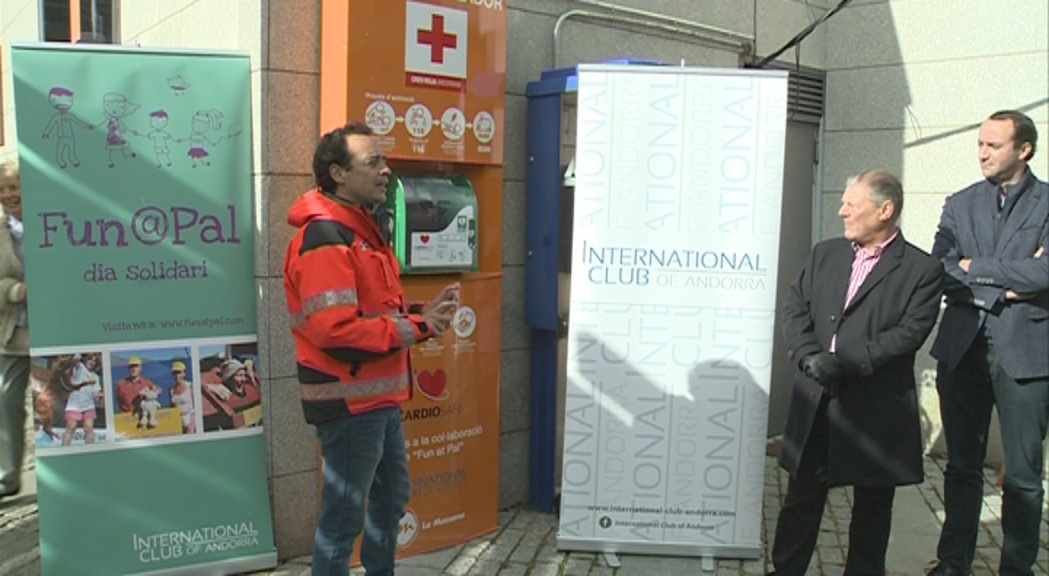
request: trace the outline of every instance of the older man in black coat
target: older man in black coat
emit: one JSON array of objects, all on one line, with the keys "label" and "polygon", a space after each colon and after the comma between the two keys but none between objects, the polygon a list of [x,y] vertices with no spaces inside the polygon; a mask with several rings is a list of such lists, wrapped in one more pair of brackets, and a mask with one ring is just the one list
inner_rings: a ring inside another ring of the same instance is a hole
[{"label": "older man in black coat", "polygon": [[922,444],[914,371],[915,354],[931,332],[937,318],[942,295],[943,268],[939,261],[905,241],[897,225],[904,201],[900,181],[888,172],[873,169],[850,179],[838,214],[844,222],[844,236],[816,244],[803,271],[789,292],[784,309],[784,327],[790,360],[797,366],[780,463],[792,475],[780,514],[772,552],[776,576],[804,575],[816,543],[829,486],[854,485],[854,500],[846,575],[884,575],[895,487],[923,481]]}]

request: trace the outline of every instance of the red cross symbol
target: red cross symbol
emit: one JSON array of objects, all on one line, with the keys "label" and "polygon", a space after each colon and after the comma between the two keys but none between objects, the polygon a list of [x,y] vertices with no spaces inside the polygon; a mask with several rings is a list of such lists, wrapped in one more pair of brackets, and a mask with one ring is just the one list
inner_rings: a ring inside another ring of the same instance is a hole
[{"label": "red cross symbol", "polygon": [[444,60],[444,49],[449,47],[453,49],[457,47],[457,36],[453,34],[446,34],[444,28],[445,19],[443,15],[433,14],[432,21],[431,30],[426,30],[420,29],[418,32],[418,43],[430,45],[431,53],[431,62],[437,64],[443,64]]}]

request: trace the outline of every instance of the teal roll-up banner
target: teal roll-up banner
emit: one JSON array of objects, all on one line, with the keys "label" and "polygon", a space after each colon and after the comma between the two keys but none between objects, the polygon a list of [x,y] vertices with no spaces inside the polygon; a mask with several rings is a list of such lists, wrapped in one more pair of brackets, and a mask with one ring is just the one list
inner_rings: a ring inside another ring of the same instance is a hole
[{"label": "teal roll-up banner", "polygon": [[179,52],[88,46],[17,45],[12,48],[16,124],[23,195],[23,234],[35,412],[42,565],[45,574],[226,573],[265,568],[276,564],[268,491],[255,314],[250,63],[246,54]]}]

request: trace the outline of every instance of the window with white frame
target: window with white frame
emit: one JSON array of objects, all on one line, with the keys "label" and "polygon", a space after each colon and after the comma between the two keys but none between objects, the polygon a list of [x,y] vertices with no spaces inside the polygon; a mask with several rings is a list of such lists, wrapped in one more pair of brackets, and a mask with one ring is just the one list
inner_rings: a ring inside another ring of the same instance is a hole
[{"label": "window with white frame", "polygon": [[41,36],[44,41],[55,42],[69,42],[114,44],[119,42],[119,0],[40,0],[41,26]]}]

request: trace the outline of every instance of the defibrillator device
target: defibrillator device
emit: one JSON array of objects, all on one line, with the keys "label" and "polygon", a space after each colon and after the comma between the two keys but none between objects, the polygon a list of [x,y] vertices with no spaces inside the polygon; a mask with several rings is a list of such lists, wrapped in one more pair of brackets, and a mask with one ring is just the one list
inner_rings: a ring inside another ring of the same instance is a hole
[{"label": "defibrillator device", "polygon": [[391,243],[402,267],[402,272],[408,274],[447,273],[476,271],[478,267],[478,212],[476,196],[470,181],[465,176],[453,175],[427,176],[392,175],[389,180],[385,209],[392,224]]}]

